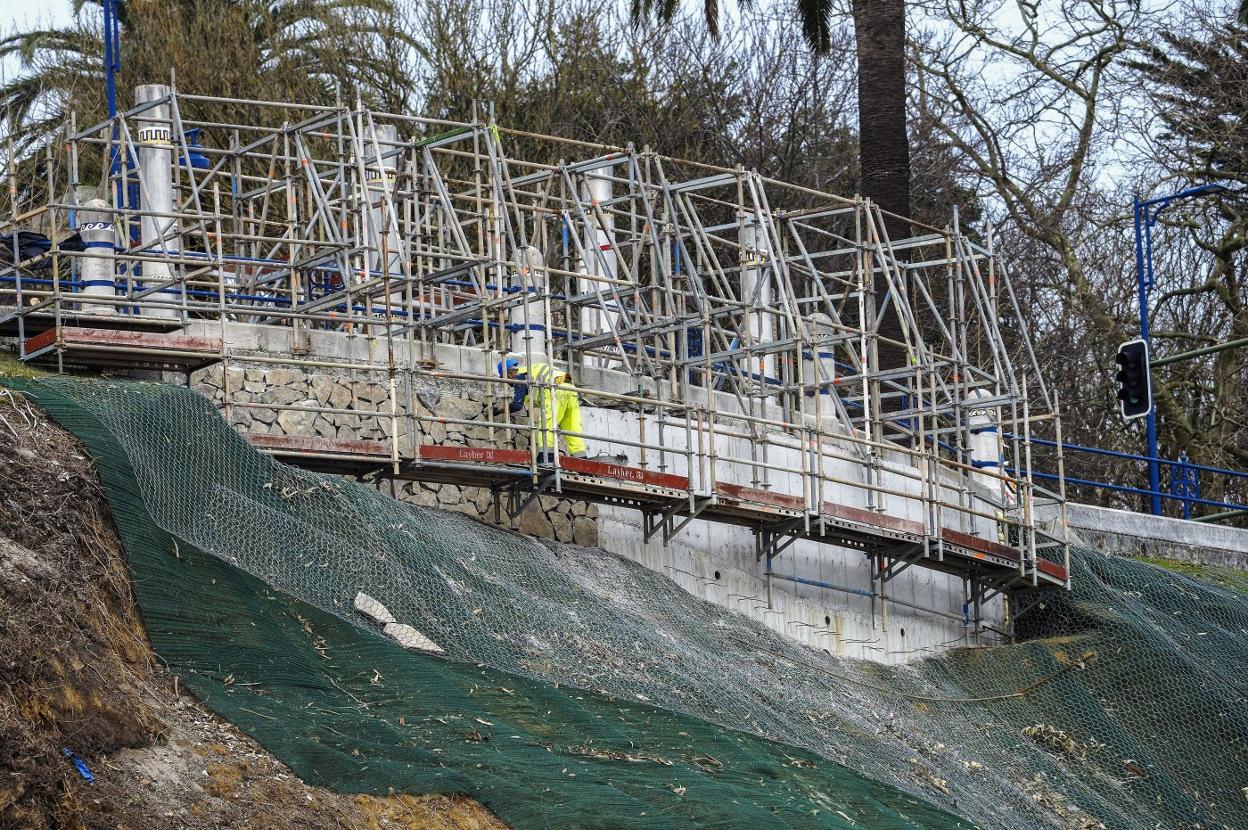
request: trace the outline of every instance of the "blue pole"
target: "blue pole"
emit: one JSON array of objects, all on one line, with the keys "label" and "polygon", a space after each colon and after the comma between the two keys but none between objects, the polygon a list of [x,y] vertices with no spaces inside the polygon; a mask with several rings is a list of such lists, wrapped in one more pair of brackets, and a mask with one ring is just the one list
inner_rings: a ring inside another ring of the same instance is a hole
[{"label": "blue pole", "polygon": [[[117,108],[116,85],[116,77],[120,67],[120,42],[117,0],[102,0],[106,94],[106,102],[110,126],[109,159],[109,176],[116,175],[121,171],[117,145],[118,129],[116,122]],[[120,207],[125,205],[124,185],[119,177],[116,186],[116,205]]]},{"label": "blue pole", "polygon": [[1190,476],[1188,468],[1188,457],[1185,452],[1180,454],[1180,465],[1179,472],[1181,476],[1183,501],[1183,518],[1190,521],[1191,515],[1191,503]]},{"label": "blue pole", "polygon": [[119,40],[119,22],[117,18],[116,0],[103,0],[105,68],[106,80],[106,94],[108,114],[110,120],[116,116],[116,73],[120,67]]},{"label": "blue pole", "polygon": [[[1227,192],[1226,185],[1211,182],[1187,188],[1176,193],[1143,201],[1137,195],[1133,200],[1133,213],[1136,249],[1137,278],[1140,313],[1140,335],[1147,345],[1150,357],[1152,353],[1148,307],[1148,293],[1153,285],[1153,271],[1151,229],[1159,213],[1167,208],[1174,201],[1205,195]],[[1155,515],[1162,515],[1156,424],[1156,409],[1153,401],[1149,401],[1150,407],[1146,418],[1151,498],[1151,512]]]},{"label": "blue pole", "polygon": [[[1151,280],[1151,235],[1149,226],[1151,221],[1147,204],[1142,203],[1137,195],[1133,201],[1133,214],[1136,249],[1137,283],[1140,321],[1140,335],[1151,351],[1148,305],[1148,292]],[[1155,405],[1152,400],[1146,419],[1150,501],[1152,515],[1162,515],[1162,509],[1156,428]],[[1146,251],[1145,234],[1149,237]]]}]

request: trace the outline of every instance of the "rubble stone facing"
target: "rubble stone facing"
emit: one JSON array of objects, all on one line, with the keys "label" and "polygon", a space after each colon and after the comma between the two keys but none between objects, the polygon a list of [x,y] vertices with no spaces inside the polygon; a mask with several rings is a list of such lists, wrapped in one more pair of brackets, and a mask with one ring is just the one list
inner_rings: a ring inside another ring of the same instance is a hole
[{"label": "rubble stone facing", "polygon": [[[227,368],[220,364],[201,370],[192,378],[192,388],[212,400],[239,432],[345,439],[390,441],[395,424],[390,415],[391,398],[388,380],[379,372],[278,367],[233,360]],[[598,545],[597,507],[580,501],[541,496],[514,520],[503,510],[496,510],[494,496],[488,489],[396,480],[392,491],[395,498],[419,505],[455,511],[542,538],[588,546]],[[401,447],[424,443],[452,446],[498,445],[503,441],[497,430],[491,439],[489,427],[457,421],[471,421],[487,414],[494,399],[483,387],[468,382],[430,379],[417,388],[407,389],[404,382],[396,388],[394,398]],[[420,419],[413,435],[409,407]]]}]

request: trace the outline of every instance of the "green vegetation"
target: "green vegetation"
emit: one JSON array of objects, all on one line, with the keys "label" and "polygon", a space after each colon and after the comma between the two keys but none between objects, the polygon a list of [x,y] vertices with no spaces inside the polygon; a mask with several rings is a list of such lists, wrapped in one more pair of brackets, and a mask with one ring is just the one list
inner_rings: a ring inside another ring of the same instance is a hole
[{"label": "green vegetation", "polygon": [[6,351],[0,351],[0,377],[34,379],[48,374],[44,370],[20,360],[13,353]]},{"label": "green vegetation", "polygon": [[1142,561],[1194,579],[1198,579],[1248,594],[1248,570],[1212,565],[1206,565],[1165,558],[1142,558]]}]

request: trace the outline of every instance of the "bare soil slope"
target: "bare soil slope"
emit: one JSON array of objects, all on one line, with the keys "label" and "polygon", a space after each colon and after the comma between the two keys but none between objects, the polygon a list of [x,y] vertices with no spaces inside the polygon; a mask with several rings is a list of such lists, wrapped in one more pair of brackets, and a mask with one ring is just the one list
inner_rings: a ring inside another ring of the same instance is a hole
[{"label": "bare soil slope", "polygon": [[[0,390],[0,816],[0,828],[302,828],[495,830],[504,826],[483,807],[467,799],[439,796],[352,797],[306,786],[261,747],[190,698],[154,656],[131,596],[124,558],[89,458],[75,441],[20,398]],[[82,758],[95,780],[88,783],[66,751]]]}]

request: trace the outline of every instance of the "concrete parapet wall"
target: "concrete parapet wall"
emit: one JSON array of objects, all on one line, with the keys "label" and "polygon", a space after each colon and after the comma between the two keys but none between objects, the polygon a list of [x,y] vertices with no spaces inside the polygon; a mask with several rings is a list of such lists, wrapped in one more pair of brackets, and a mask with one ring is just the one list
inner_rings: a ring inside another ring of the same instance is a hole
[{"label": "concrete parapet wall", "polygon": [[1089,545],[1119,556],[1173,559],[1186,562],[1248,569],[1248,530],[1166,517],[1161,517],[1083,504],[1070,503],[1067,508],[1069,524],[1073,533]]}]

